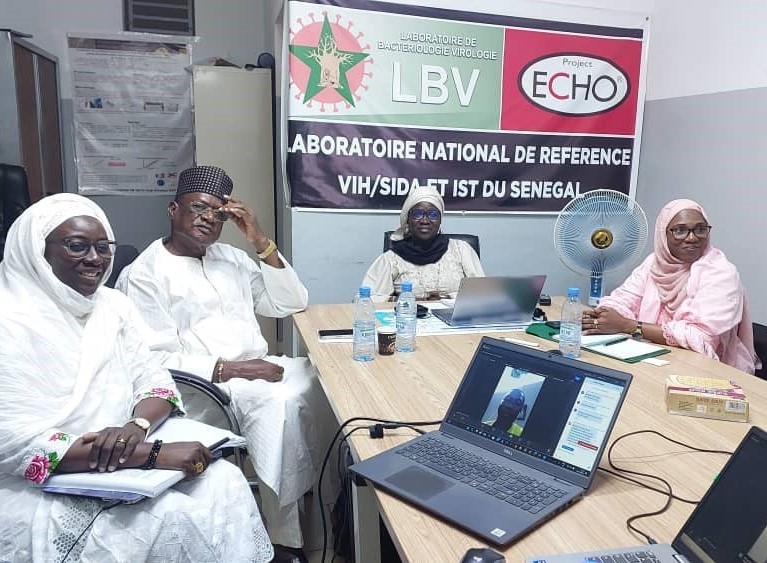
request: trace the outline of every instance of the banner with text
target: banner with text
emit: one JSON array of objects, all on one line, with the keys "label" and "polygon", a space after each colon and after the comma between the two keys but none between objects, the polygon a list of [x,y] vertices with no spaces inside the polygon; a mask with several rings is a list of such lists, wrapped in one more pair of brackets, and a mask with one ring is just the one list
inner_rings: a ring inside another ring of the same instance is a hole
[{"label": "banner with text", "polygon": [[573,198],[593,189],[614,189],[633,196],[641,128],[645,29],[607,26],[605,22],[585,24],[353,0],[327,2],[289,1],[289,91],[287,95],[286,168],[293,207],[345,209],[399,209],[410,190],[419,185],[432,185],[441,191],[448,210],[530,212],[557,212]]}]

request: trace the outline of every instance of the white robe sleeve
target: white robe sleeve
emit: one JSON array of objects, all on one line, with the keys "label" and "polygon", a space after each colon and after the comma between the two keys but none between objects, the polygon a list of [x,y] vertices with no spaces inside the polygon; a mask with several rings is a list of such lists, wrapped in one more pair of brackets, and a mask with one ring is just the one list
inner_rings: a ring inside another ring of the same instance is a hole
[{"label": "white robe sleeve", "polygon": [[394,292],[394,278],[396,274],[393,269],[392,262],[387,256],[392,251],[387,251],[376,258],[369,268],[365,275],[361,285],[371,287],[371,297],[374,302],[387,302]]},{"label": "white robe sleeve", "polygon": [[308,304],[308,291],[298,277],[294,269],[278,251],[280,258],[284,264],[284,268],[275,268],[262,261],[260,265],[245,255],[243,262],[248,271],[255,310],[257,314],[268,317],[283,318],[305,309]]},{"label": "white robe sleeve", "polygon": [[480,261],[479,257],[472,247],[464,241],[458,241],[459,245],[461,261],[465,277],[485,277],[485,273]]}]

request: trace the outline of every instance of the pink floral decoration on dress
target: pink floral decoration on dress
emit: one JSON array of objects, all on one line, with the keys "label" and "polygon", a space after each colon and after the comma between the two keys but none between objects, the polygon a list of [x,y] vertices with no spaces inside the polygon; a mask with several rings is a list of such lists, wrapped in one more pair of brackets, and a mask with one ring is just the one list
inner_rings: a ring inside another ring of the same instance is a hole
[{"label": "pink floral decoration on dress", "polygon": [[24,477],[28,480],[32,481],[38,484],[42,483],[46,480],[50,473],[51,462],[47,457],[39,455],[35,455],[27,467]]}]

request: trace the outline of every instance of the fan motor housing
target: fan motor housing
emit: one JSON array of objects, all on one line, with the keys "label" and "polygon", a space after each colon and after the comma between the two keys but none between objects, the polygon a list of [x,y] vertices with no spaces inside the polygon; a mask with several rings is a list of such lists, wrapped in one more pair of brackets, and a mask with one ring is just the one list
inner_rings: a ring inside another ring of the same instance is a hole
[{"label": "fan motor housing", "polygon": [[614,238],[612,233],[609,229],[603,228],[599,228],[592,233],[591,238],[591,242],[594,247],[601,250],[608,248],[612,245]]}]

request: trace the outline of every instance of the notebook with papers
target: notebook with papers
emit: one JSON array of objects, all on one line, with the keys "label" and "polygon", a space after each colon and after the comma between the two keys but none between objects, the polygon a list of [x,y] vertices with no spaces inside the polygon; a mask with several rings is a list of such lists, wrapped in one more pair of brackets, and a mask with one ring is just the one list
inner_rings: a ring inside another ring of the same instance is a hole
[{"label": "notebook with papers", "polygon": [[506,545],[579,499],[589,487],[631,381],[630,374],[566,358],[551,352],[542,351],[483,336],[439,429],[351,466],[351,470],[381,488],[496,545]]},{"label": "notebook with papers", "polygon": [[764,469],[767,465],[767,433],[758,427],[752,427],[676,536],[671,544],[657,544],[637,546],[629,548],[527,558],[527,563],[563,563],[637,561],[648,561],[666,563],[756,562],[761,563],[767,561],[767,489],[764,485]]},{"label": "notebook with papers", "polygon": [[[111,472],[55,473],[47,479],[42,487],[44,492],[98,498],[102,500],[119,501],[126,503],[134,503],[147,498],[154,498],[184,478],[184,474],[181,470],[158,469],[145,470],[136,468],[130,468]],[[245,439],[229,431],[188,418],[174,417],[166,420],[146,441],[151,442],[159,438],[167,443],[194,440],[211,447],[215,458],[220,457],[222,447],[244,447]]]},{"label": "notebook with papers", "polygon": [[456,296],[454,307],[445,309],[433,309],[432,313],[447,324],[454,327],[473,327],[507,325],[518,326],[523,328],[531,323],[533,314],[546,279],[545,275],[509,277],[481,277],[463,278]]}]

